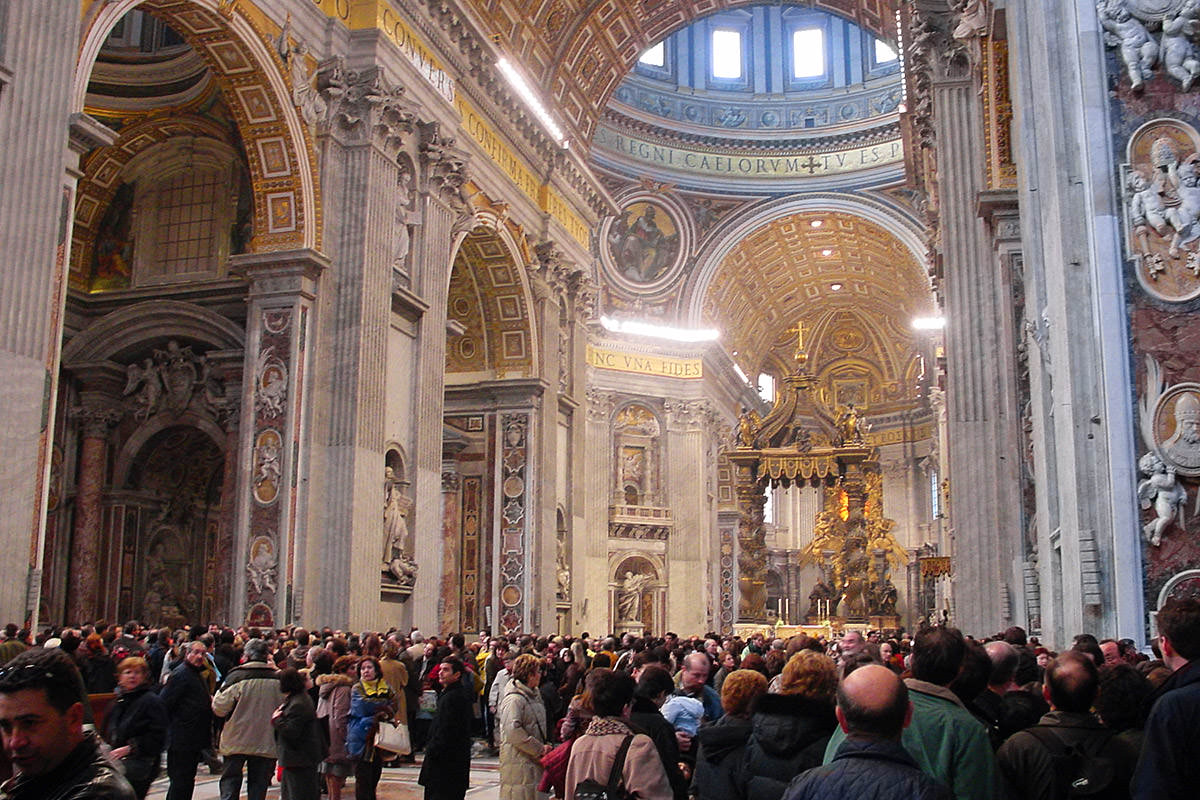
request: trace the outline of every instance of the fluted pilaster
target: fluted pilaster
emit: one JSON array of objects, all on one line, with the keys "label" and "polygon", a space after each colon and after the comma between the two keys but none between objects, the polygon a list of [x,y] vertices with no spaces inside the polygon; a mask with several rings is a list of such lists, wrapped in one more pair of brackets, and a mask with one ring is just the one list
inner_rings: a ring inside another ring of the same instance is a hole
[{"label": "fluted pilaster", "polygon": [[37,619],[40,580],[26,580],[40,570],[44,535],[45,502],[62,326],[66,266],[79,150],[72,150],[70,92],[76,66],[79,17],[79,6],[68,3],[8,3],[7,32],[0,89],[0,153],[0,227],[4,259],[0,275],[0,395],[0,411],[5,421],[0,437],[0,510],[0,565],[10,578],[0,588],[0,612],[10,619]]},{"label": "fluted pilaster", "polygon": [[956,533],[955,580],[962,589],[958,594],[956,623],[968,631],[990,630],[1002,624],[995,602],[1011,568],[1011,545],[1020,540],[1019,449],[1013,343],[1004,336],[1013,329],[1010,293],[997,263],[984,222],[975,213],[984,174],[981,111],[972,73],[963,66],[959,73],[937,78],[932,89],[937,136],[945,303],[951,485],[964,491],[963,501],[950,509]]}]

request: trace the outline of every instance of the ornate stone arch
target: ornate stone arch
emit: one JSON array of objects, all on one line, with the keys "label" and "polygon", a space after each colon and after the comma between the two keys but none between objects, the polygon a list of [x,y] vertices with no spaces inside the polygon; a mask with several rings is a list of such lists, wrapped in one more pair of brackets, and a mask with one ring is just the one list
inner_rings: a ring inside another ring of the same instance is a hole
[{"label": "ornate stone arch", "polygon": [[539,340],[532,294],[528,278],[526,254],[508,230],[496,220],[485,217],[485,224],[478,225],[462,239],[455,251],[447,300],[447,316],[463,325],[463,331],[447,344],[447,371],[475,373],[497,378],[533,375],[539,363]]},{"label": "ornate stone arch", "polygon": [[139,303],[115,311],[97,320],[71,339],[63,348],[62,363],[102,361],[112,359],[143,342],[156,338],[171,337],[191,339],[217,350],[239,350],[244,347],[245,333],[241,326],[214,312],[196,305],[172,300],[158,300]]},{"label": "ornate stone arch", "polygon": [[[279,53],[266,43],[278,37],[280,30],[264,15],[244,13],[237,3],[214,0],[93,0],[85,10],[73,92],[73,109],[83,113],[90,71],[110,31],[125,14],[136,8],[153,14],[171,25],[209,65],[232,112],[245,147],[254,199],[254,234],[248,249],[257,252],[321,247],[322,229],[316,152],[311,133],[292,100],[292,79]],[[93,157],[102,158],[113,149],[105,148]],[[86,203],[89,195],[81,193],[78,203]],[[100,175],[106,169],[101,162],[96,168]]]},{"label": "ornate stone arch", "polygon": [[922,225],[904,209],[874,197],[834,192],[818,192],[759,202],[719,224],[715,230],[707,235],[708,245],[696,258],[698,268],[686,288],[681,310],[688,324],[699,325],[702,321],[705,296],[724,259],[752,232],[771,223],[801,212],[840,212],[861,218],[882,228],[898,240],[911,254],[916,263],[923,265],[927,248]]}]

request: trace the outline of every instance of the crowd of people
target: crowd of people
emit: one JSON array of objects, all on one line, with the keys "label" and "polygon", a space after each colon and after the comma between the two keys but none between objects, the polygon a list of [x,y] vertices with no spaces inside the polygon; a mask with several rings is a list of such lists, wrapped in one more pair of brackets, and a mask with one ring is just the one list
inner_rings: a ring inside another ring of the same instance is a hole
[{"label": "crowd of people", "polygon": [[1016,627],[978,641],[944,625],[914,633],[847,630],[838,637],[738,637],[494,635],[425,637],[418,631],[257,630],[213,625],[180,630],[144,629],[136,623],[47,630],[35,637],[9,624],[0,643],[0,722],[9,778],[0,788],[6,798],[145,798],[165,759],[168,800],[190,800],[200,764],[218,774],[221,800],[262,800],[275,780],[285,800],[340,800],[351,776],[356,800],[374,800],[384,767],[420,764],[419,782],[429,800],[465,797],[473,754],[499,757],[500,800],[628,796],[649,800],[809,800],[816,798],[1032,798],[1088,797],[1179,798],[1195,796],[1200,760],[1200,600],[1173,600],[1158,612],[1153,656],[1139,652],[1130,641],[1081,636],[1057,653]]}]

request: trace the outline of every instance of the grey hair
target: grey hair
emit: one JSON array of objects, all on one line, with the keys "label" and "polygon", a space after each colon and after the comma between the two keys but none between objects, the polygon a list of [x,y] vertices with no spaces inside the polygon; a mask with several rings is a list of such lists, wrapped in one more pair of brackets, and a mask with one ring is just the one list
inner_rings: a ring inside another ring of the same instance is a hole
[{"label": "grey hair", "polygon": [[264,662],[268,661],[269,649],[267,642],[259,637],[248,641],[243,650],[244,660],[248,662]]}]

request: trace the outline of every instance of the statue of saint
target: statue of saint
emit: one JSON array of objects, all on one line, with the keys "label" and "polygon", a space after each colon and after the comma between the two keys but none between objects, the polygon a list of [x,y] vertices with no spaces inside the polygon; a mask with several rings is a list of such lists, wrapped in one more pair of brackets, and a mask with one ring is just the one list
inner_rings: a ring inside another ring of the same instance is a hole
[{"label": "statue of saint", "polygon": [[843,445],[863,442],[863,424],[860,414],[850,402],[837,418],[836,425],[839,436]]},{"label": "statue of saint", "polygon": [[384,506],[384,545],[382,562],[385,566],[390,565],[403,549],[403,543],[406,530],[406,516],[401,499],[400,485],[391,466],[385,467]]},{"label": "statue of saint", "polygon": [[754,409],[748,409],[739,417],[738,447],[753,448],[756,435],[761,422],[761,417]]},{"label": "statue of saint", "polygon": [[641,599],[646,588],[652,579],[650,575],[636,574],[631,571],[626,571],[622,584],[618,591],[617,602],[618,618],[622,621],[640,621]]}]

